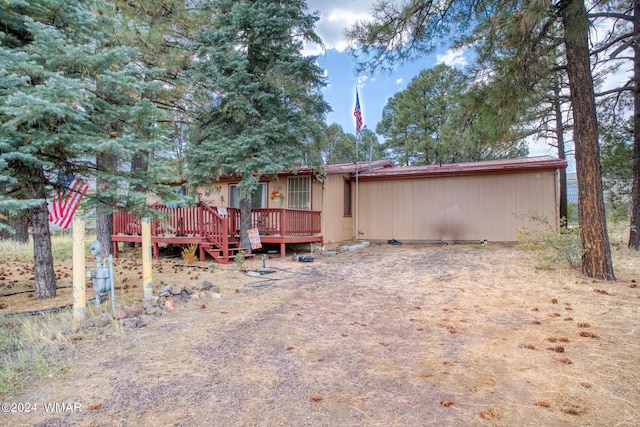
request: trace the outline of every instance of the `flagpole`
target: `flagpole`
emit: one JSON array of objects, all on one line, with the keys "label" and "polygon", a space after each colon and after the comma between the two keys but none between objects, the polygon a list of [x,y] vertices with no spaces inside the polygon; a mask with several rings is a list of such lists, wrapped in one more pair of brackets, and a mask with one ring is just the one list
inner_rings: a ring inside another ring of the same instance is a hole
[{"label": "flagpole", "polygon": [[355,241],[359,241],[359,176],[358,153],[358,145],[359,147],[358,141],[360,137],[359,131],[356,135],[356,159],[355,168],[356,168],[355,191]]},{"label": "flagpole", "polygon": [[359,145],[360,131],[363,124],[362,114],[360,106],[358,90],[356,85],[356,99],[354,111],[354,116],[356,120],[355,162],[355,210],[355,235],[354,240],[359,242],[359,163],[358,165],[359,157]]}]

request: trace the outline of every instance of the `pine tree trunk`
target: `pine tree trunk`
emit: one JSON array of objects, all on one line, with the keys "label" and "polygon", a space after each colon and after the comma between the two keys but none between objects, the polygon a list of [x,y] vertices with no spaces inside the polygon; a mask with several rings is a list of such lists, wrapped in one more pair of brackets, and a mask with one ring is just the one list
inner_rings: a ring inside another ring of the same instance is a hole
[{"label": "pine tree trunk", "polygon": [[598,141],[598,129],[593,82],[590,65],[588,39],[589,23],[585,7],[584,0],[566,0],[560,4],[563,24],[567,61],[567,69],[570,85],[570,93],[573,109],[575,155],[579,190],[578,211],[581,241],[584,252],[582,263],[582,272],[589,277],[607,280],[615,280],[607,229],[602,186],[600,157]]},{"label": "pine tree trunk", "polygon": [[[561,87],[556,81],[554,88],[554,98],[553,102],[555,113],[555,130],[557,143],[558,157],[561,159],[566,160],[563,119],[560,98]],[[561,226],[566,227],[569,221],[568,212],[567,179],[566,169],[564,168],[559,170],[559,213],[561,220]]]},{"label": "pine tree trunk", "polygon": [[252,253],[251,244],[247,231],[251,228],[251,209],[252,201],[250,197],[246,199],[242,197],[239,201],[240,209],[240,231],[241,237],[240,246],[244,249],[244,253],[248,255]]},{"label": "pine tree trunk", "polygon": [[13,233],[7,230],[0,231],[0,240],[12,240],[19,243],[26,243],[29,241],[28,224],[29,221],[28,214],[23,212],[16,217],[12,217],[9,221],[1,221],[13,229]]},{"label": "pine tree trunk", "polygon": [[52,252],[51,241],[51,236],[49,226],[49,215],[46,201],[31,209],[31,217],[34,246],[34,265],[35,287],[35,300],[51,298],[56,297],[56,286]]},{"label": "pine tree trunk", "polygon": [[97,239],[100,243],[101,247],[101,252],[100,257],[105,258],[112,254],[112,241],[111,237],[113,233],[113,215],[109,212],[107,213],[98,213],[96,220],[96,235]]},{"label": "pine tree trunk", "polygon": [[[630,222],[629,247],[639,251],[640,247],[640,89],[640,50],[640,44],[637,42],[633,44],[634,54],[634,78],[636,90],[634,93],[634,126],[633,149],[633,176],[631,196],[631,215]],[[634,0],[634,34],[640,34],[640,0]]]},{"label": "pine tree trunk", "polygon": [[[112,254],[112,241],[111,237],[113,233],[113,220],[111,208],[99,202],[96,207],[96,236],[101,246],[101,257],[105,258]],[[115,170],[117,167],[117,159],[113,156],[103,154],[97,158],[97,167],[101,170]],[[102,179],[98,178],[96,184],[98,196],[103,192],[108,191],[109,183]]]},{"label": "pine tree trunk", "polygon": [[28,229],[29,219],[27,215],[23,211],[23,213],[9,222],[11,226],[15,232],[12,236],[13,241],[21,243],[27,243],[29,240],[29,234]]}]

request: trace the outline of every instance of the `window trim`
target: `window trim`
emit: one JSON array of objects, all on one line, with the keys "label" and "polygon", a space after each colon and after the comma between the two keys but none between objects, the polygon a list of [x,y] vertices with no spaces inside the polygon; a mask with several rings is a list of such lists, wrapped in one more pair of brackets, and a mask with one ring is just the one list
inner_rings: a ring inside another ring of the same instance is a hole
[{"label": "window trim", "polygon": [[[289,209],[312,210],[312,181],[310,176],[303,176],[293,176],[287,177],[287,208]],[[307,196],[307,200],[306,207],[302,208],[298,207],[292,208],[290,204],[292,199],[291,195],[292,187],[291,182],[294,180],[306,180],[307,184],[306,192]]]},{"label": "window trim", "polygon": [[343,217],[347,217],[349,218],[353,217],[353,188],[351,180],[347,178],[344,179],[343,196]]},{"label": "window trim", "polygon": [[[268,198],[267,194],[268,186],[268,182],[259,182],[258,185],[262,190],[261,199],[261,204],[265,205],[257,207],[253,206],[251,208],[268,208]],[[235,208],[239,208],[239,206],[233,206],[232,188],[237,188],[238,183],[228,184],[229,202],[229,207]]]}]

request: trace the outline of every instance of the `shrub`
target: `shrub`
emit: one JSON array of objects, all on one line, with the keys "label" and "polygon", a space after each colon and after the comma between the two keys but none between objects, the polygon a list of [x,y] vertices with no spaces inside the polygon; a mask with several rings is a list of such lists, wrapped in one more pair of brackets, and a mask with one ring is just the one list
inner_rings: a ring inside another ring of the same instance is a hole
[{"label": "shrub", "polygon": [[198,248],[198,244],[191,244],[183,248],[181,252],[181,256],[185,264],[194,264],[198,259],[196,252]]},{"label": "shrub", "polygon": [[578,228],[573,228],[565,227],[565,221],[558,230],[549,222],[548,217],[533,213],[526,217],[538,226],[530,230],[525,228],[518,230],[518,248],[534,251],[542,264],[537,268],[549,268],[553,265],[567,265],[572,268],[579,268],[581,264],[583,253]]}]

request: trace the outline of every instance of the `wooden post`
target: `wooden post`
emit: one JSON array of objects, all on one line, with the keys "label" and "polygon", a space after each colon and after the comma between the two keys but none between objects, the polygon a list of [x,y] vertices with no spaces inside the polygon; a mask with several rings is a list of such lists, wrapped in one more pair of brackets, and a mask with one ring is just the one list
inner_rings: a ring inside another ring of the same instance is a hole
[{"label": "wooden post", "polygon": [[72,272],[73,282],[73,314],[74,320],[80,322],[84,320],[86,316],[86,283],[85,260],[84,235],[85,231],[85,225],[83,220],[79,219],[74,219],[72,227],[72,238],[73,244],[72,248],[73,264]]},{"label": "wooden post", "polygon": [[142,252],[143,274],[143,281],[144,299],[150,299],[153,295],[152,271],[151,246],[151,229],[150,218],[144,218],[141,220],[142,236]]}]

